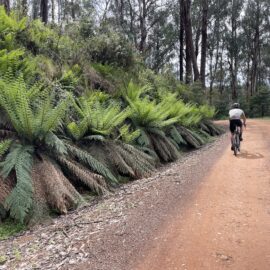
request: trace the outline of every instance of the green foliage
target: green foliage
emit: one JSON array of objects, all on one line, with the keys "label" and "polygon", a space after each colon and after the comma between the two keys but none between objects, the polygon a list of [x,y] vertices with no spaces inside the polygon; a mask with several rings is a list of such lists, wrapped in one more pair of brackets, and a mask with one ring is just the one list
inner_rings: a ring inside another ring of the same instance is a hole
[{"label": "green foliage", "polygon": [[132,65],[134,61],[132,48],[128,41],[122,36],[117,33],[111,29],[107,29],[110,30],[103,33],[98,33],[88,41],[87,46],[87,52],[91,61],[103,64],[108,64],[122,67],[127,68]]},{"label": "green foliage", "polygon": [[76,65],[72,67],[73,68],[66,71],[65,71],[60,79],[60,81],[61,85],[65,87],[65,88],[69,88],[74,89],[78,84],[80,80],[80,76],[81,72],[80,67],[77,65]]},{"label": "green foliage", "polygon": [[8,239],[9,237],[14,235],[26,229],[25,225],[19,223],[15,223],[13,220],[9,219],[0,224],[0,241]]},{"label": "green foliage", "polygon": [[24,51],[20,49],[14,50],[13,50],[9,52],[5,49],[1,50],[0,51],[0,74],[4,74],[9,70],[15,71],[20,70],[20,66],[22,65],[21,57],[24,55]]},{"label": "green foliage", "polygon": [[[9,76],[7,78],[0,80],[0,107],[3,108],[17,134],[24,140],[31,142],[44,140],[49,133],[56,130],[60,124],[66,112],[68,104],[68,99],[61,101],[58,105],[54,107],[50,95],[45,91],[43,92],[40,85],[36,84],[29,88],[22,77],[22,76],[16,79]],[[39,97],[38,101],[35,100]]]},{"label": "green foliage", "polygon": [[23,223],[26,216],[29,212],[32,206],[33,202],[33,189],[31,177],[31,172],[33,160],[33,155],[34,149],[30,146],[16,145],[12,147],[5,159],[1,164],[2,170],[1,174],[2,174],[4,178],[9,176],[10,172],[15,168],[17,182],[15,187],[7,198],[5,202],[5,208],[10,211],[10,215],[15,219]]},{"label": "green foliage", "polygon": [[140,130],[131,131],[130,129],[130,125],[126,125],[126,124],[121,127],[120,127],[119,131],[121,139],[124,142],[130,144],[134,143],[136,139],[140,136]]},{"label": "green foliage", "polygon": [[[165,162],[173,161],[179,158],[181,146],[200,147],[209,139],[209,134],[214,137],[222,131],[209,120],[216,114],[214,108],[204,105],[204,94],[200,85],[186,86],[178,82],[170,68],[156,74],[144,66],[125,37],[104,24],[98,29],[94,27],[94,19],[85,23],[90,29],[73,24],[68,24],[63,28],[55,26],[47,26],[37,20],[26,23],[26,19],[18,20],[13,14],[8,17],[1,6],[0,11],[0,136],[1,176],[13,181],[15,185],[4,204],[5,211],[9,212],[12,217],[21,222],[26,222],[39,206],[36,201],[40,186],[46,190],[46,195],[42,194],[46,207],[52,207],[62,214],[77,204],[79,195],[74,186],[83,186],[98,194],[107,192],[110,185],[116,185],[121,178],[135,179],[149,175],[160,161]],[[174,38],[171,26],[167,25],[168,34],[167,39]],[[36,167],[47,169],[49,177],[41,171],[37,174]],[[164,65],[157,60],[155,70],[160,70],[159,64]],[[159,41],[157,36],[151,39],[155,42]],[[163,48],[169,60],[172,55],[167,53]],[[109,92],[95,91],[95,88]],[[114,92],[114,96],[108,94]]]},{"label": "green foliage", "polygon": [[258,117],[262,117],[269,116],[270,114],[270,88],[265,86],[266,87],[261,87],[257,93],[251,98],[250,103],[250,114],[253,116]]},{"label": "green foliage", "polygon": [[197,109],[199,109],[199,113],[202,115],[202,119],[213,119],[214,115],[215,117],[216,111],[214,107],[207,106],[209,105],[202,105]]},{"label": "green foliage", "polygon": [[8,139],[1,141],[0,144],[0,156],[4,155],[9,149],[10,145],[11,147],[12,140]]},{"label": "green foliage", "polygon": [[135,83],[131,80],[128,84],[127,87],[122,88],[122,96],[124,96],[127,100],[132,102],[138,100],[144,93],[144,95],[148,93],[152,89],[150,84],[146,84],[143,86],[141,86]]},{"label": "green foliage", "polygon": [[162,101],[158,103],[155,101],[151,101],[146,97],[142,99],[137,99],[133,101],[128,98],[127,99],[132,110],[130,117],[136,127],[152,128],[156,127],[161,128],[174,124],[178,121],[177,117],[169,117],[170,113],[170,104],[165,101]]},{"label": "green foliage", "polygon": [[126,109],[122,110],[119,104],[114,102],[107,104],[103,104],[99,102],[94,101],[90,98],[81,97],[81,98],[77,100],[78,105],[76,105],[77,114],[80,120],[79,123],[73,122],[68,125],[68,130],[74,139],[78,140],[88,135],[97,135],[108,136],[114,133],[115,129],[123,124],[125,120],[130,114],[130,110]]},{"label": "green foliage", "polygon": [[23,20],[18,20],[13,12],[10,16],[6,14],[5,10],[3,6],[0,6],[0,49],[9,49],[7,50],[13,49],[13,48],[16,44],[16,38],[18,33],[23,31],[26,27],[26,18],[21,19]]}]

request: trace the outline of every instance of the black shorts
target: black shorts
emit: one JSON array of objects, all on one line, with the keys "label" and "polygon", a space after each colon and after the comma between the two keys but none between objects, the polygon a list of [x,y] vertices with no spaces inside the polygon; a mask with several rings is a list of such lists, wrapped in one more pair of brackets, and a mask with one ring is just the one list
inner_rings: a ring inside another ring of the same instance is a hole
[{"label": "black shorts", "polygon": [[240,127],[242,127],[243,124],[241,120],[239,119],[234,119],[230,120],[230,129],[231,133],[235,133],[234,132],[237,126]]}]

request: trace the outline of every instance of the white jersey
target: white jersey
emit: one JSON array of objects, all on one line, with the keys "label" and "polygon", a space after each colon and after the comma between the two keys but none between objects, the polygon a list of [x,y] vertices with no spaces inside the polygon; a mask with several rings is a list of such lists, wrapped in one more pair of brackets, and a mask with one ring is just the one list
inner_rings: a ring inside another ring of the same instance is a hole
[{"label": "white jersey", "polygon": [[244,113],[243,110],[242,110],[238,108],[234,108],[236,109],[231,109],[229,112],[229,118],[232,119],[241,119],[241,116],[245,114]]}]

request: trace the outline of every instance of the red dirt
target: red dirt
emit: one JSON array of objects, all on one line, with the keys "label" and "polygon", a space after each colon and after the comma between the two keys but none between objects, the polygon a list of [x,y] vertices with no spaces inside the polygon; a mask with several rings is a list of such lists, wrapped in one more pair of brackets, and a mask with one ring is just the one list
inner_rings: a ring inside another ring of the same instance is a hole
[{"label": "red dirt", "polygon": [[251,120],[245,133],[240,156],[235,157],[228,146],[221,158],[217,161],[185,208],[179,212],[175,211],[173,219],[169,220],[156,232],[155,243],[152,247],[132,270],[174,270],[178,269],[195,270],[201,269],[210,270],[228,269],[241,270],[270,270],[270,173],[270,122],[261,120]]}]

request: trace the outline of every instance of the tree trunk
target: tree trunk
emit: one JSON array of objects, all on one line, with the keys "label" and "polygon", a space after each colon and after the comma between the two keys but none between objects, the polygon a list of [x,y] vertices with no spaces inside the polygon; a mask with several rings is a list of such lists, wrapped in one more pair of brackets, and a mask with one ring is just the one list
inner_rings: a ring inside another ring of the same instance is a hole
[{"label": "tree trunk", "polygon": [[147,11],[146,2],[145,0],[140,0],[139,3],[139,9],[140,15],[139,15],[140,33],[140,38],[139,47],[139,51],[143,53],[145,51],[147,35],[146,22]]},{"label": "tree trunk", "polygon": [[200,77],[202,84],[202,85],[205,89],[205,77],[206,63],[207,45],[207,34],[208,16],[208,0],[203,0],[202,6],[203,4],[202,11],[202,28],[201,32],[202,34],[201,53],[201,64]]},{"label": "tree trunk", "polygon": [[238,53],[237,46],[238,48],[237,41],[237,17],[236,19],[237,14],[235,10],[236,9],[235,5],[237,4],[236,1],[238,0],[232,0],[231,27],[232,27],[231,36],[231,42],[230,47],[231,45],[230,51],[231,49],[230,62],[231,84],[231,88],[232,100],[236,100],[237,96],[237,71],[238,65],[237,61],[238,57],[237,55]]},{"label": "tree trunk", "polygon": [[56,22],[55,21],[55,0],[51,0],[51,9],[52,23]]},{"label": "tree trunk", "polygon": [[62,0],[57,0],[58,10],[57,14],[58,16],[58,23],[60,23],[62,19],[62,11],[63,9],[62,4]]},{"label": "tree trunk", "polygon": [[183,77],[184,69],[183,63],[184,55],[184,15],[183,10],[184,12],[183,4],[184,6],[183,0],[179,0],[179,5],[180,9],[179,11],[180,17],[180,21],[179,38],[179,44],[180,48],[179,55],[179,63],[180,81],[184,82],[183,81]]},{"label": "tree trunk", "polygon": [[214,74],[213,67],[213,52],[211,51],[209,55],[210,57],[210,63],[209,67],[210,79],[209,94],[209,102],[211,106],[212,104],[213,90],[214,78],[213,72]]},{"label": "tree trunk", "polygon": [[256,17],[256,22],[254,38],[253,43],[252,63],[251,71],[251,75],[250,90],[251,88],[250,94],[251,96],[255,93],[257,89],[258,69],[258,65],[260,45],[260,5],[258,1],[257,0]]},{"label": "tree trunk", "polygon": [[133,8],[131,1],[132,0],[128,0],[129,8],[130,23],[129,27],[130,31],[130,34],[133,38],[134,44],[137,49],[138,46],[137,41],[137,37],[136,32],[134,27],[135,17],[134,11]]},{"label": "tree trunk", "polygon": [[41,0],[40,7],[40,14],[42,22],[44,22],[46,25],[48,22],[48,0]]},{"label": "tree trunk", "polygon": [[184,20],[185,18],[185,23],[186,43],[186,66],[187,64],[186,71],[187,75],[186,78],[186,82],[189,83],[192,81],[192,66],[193,64],[194,80],[195,81],[199,80],[199,72],[197,63],[196,58],[193,41],[192,36],[192,27],[190,11],[190,7],[191,5],[190,0],[184,0],[184,5],[185,13]]},{"label": "tree trunk", "polygon": [[246,79],[247,77],[246,82],[246,98],[247,102],[249,100],[250,86],[250,57],[248,57],[247,64],[247,75]]},{"label": "tree trunk", "polygon": [[198,58],[199,52],[199,44],[201,33],[201,27],[198,27],[196,32],[195,43],[195,51],[196,59]]},{"label": "tree trunk", "polygon": [[5,9],[7,14],[11,13],[10,12],[10,1],[8,0],[0,0],[0,5],[3,5]]},{"label": "tree trunk", "polygon": [[219,65],[220,78],[219,79],[219,91],[221,95],[223,93],[224,85],[224,74],[223,59],[223,55],[225,44],[223,39],[221,50]]},{"label": "tree trunk", "polygon": [[116,13],[116,17],[118,25],[121,26],[122,30],[124,27],[124,4],[123,0],[115,0],[114,3],[115,3]]},{"label": "tree trunk", "polygon": [[40,0],[34,0],[32,3],[33,7],[32,8],[32,15],[34,20],[38,19],[39,18],[40,6]]},{"label": "tree trunk", "polygon": [[76,16],[75,11],[75,7],[74,0],[72,0],[71,3],[71,17],[74,22]]},{"label": "tree trunk", "polygon": [[22,16],[25,16],[23,17],[27,16],[28,9],[28,5],[27,0],[22,0],[21,5],[21,11]]}]

